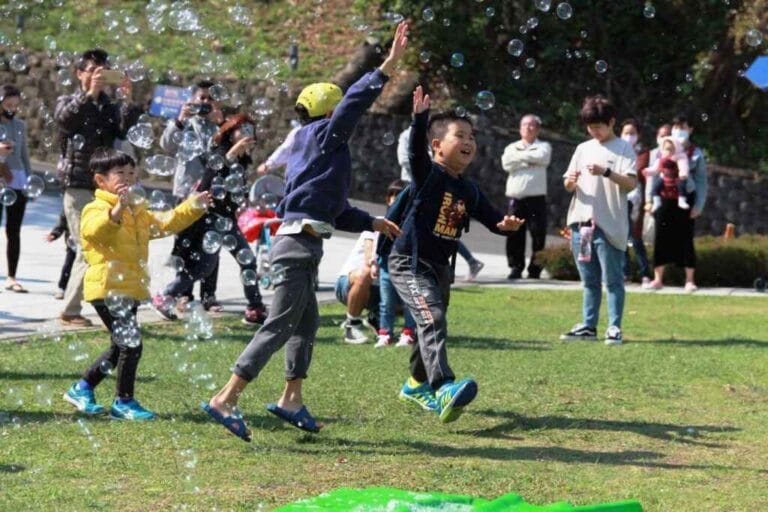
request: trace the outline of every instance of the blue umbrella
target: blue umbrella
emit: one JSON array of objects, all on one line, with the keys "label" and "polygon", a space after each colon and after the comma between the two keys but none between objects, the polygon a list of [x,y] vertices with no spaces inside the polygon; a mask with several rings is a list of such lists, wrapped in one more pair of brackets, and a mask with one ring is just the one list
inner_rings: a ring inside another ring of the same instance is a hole
[{"label": "blue umbrella", "polygon": [[768,55],[756,58],[747,70],[744,75],[747,79],[760,89],[764,91],[768,91]]}]

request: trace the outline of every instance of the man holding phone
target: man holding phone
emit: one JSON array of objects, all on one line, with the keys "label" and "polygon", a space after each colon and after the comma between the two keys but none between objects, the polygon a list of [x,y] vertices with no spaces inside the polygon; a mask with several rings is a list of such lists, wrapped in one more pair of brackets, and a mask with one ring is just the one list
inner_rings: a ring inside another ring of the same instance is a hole
[{"label": "man holding phone", "polygon": [[[177,162],[173,182],[173,194],[177,202],[185,200],[194,186],[202,177],[206,166],[205,157],[212,145],[211,140],[224,120],[220,105],[210,94],[210,88],[215,84],[211,81],[203,80],[194,85],[191,99],[185,103],[177,119],[169,121],[160,139],[160,146],[168,154],[175,157]],[[215,297],[219,263],[207,278],[200,280],[201,300],[206,310],[217,312],[222,310]],[[182,258],[187,266],[191,265],[192,254],[200,248],[185,247],[184,240],[189,237],[185,232],[181,232],[175,238],[172,254]],[[185,303],[194,297],[191,288],[181,300],[178,309],[183,310]],[[175,320],[175,314],[163,316],[170,320]],[[190,147],[196,148],[190,153]]]},{"label": "man holding phone", "polygon": [[[60,96],[57,100],[54,116],[59,126],[60,136],[60,154],[58,166],[59,175],[64,189],[64,210],[72,237],[78,244],[75,260],[64,298],[64,309],[59,319],[63,325],[90,326],[91,322],[81,315],[83,279],[87,267],[79,243],[80,214],[85,205],[92,201],[94,186],[89,169],[90,156],[97,147],[113,147],[117,138],[124,138],[128,128],[135,122],[140,110],[129,105],[132,90],[130,82],[122,72],[109,70],[108,53],[101,49],[92,49],[82,53],[76,65],[76,74],[81,87],[73,94]],[[110,96],[110,85],[117,86],[115,92],[125,101],[117,102]]]}]

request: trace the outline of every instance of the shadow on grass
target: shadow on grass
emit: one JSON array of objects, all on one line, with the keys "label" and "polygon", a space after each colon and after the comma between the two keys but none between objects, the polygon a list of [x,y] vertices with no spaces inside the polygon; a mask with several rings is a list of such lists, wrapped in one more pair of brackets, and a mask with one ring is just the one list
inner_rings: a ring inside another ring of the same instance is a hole
[{"label": "shadow on grass", "polygon": [[26,470],[25,466],[18,464],[2,464],[0,467],[0,473],[19,473]]},{"label": "shadow on grass", "polygon": [[736,338],[730,339],[694,340],[676,339],[668,339],[646,340],[640,343],[644,343],[678,346],[701,347],[719,347],[724,346],[733,347],[737,346],[755,348],[768,348],[768,341],[764,341],[751,339]]},{"label": "shadow on grass", "polygon": [[517,431],[528,431],[557,429],[562,430],[583,430],[629,432],[664,441],[668,441],[714,448],[722,447],[722,445],[698,440],[701,435],[707,433],[740,432],[739,428],[727,426],[699,425],[681,425],[636,421],[624,421],[587,418],[576,418],[561,416],[528,417],[511,411],[482,410],[473,414],[508,420],[493,427],[472,432],[473,435],[484,437],[506,437],[507,433]]},{"label": "shadow on grass", "polygon": [[[52,380],[71,379],[78,380],[82,378],[82,373],[58,373],[36,372],[0,371],[0,380]],[[156,376],[136,376],[136,382],[151,382],[156,380]]]}]

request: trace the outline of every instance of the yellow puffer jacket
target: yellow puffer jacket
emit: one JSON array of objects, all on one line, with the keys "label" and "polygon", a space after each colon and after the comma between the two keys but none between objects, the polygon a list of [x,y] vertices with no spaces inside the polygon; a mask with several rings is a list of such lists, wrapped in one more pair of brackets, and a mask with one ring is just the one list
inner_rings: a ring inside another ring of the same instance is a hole
[{"label": "yellow puffer jacket", "polygon": [[124,210],[119,225],[110,219],[110,212],[119,199],[116,195],[103,190],[95,190],[95,200],[86,205],[81,214],[81,241],[85,259],[89,265],[84,280],[84,300],[89,301],[104,299],[110,291],[138,300],[149,299],[148,251],[150,239],[159,238],[181,231],[193,223],[205,213],[204,209],[196,208],[191,199],[184,202],[170,212],[148,212],[144,205],[129,207]]}]

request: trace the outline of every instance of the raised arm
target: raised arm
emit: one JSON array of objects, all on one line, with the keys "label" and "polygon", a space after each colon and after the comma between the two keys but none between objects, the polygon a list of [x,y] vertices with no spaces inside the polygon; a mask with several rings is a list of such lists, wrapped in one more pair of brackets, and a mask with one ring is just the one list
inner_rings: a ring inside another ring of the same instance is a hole
[{"label": "raised arm", "polygon": [[428,149],[428,125],[430,101],[429,95],[425,95],[421,86],[418,86],[413,93],[413,121],[410,129],[409,152],[409,158],[411,174],[412,179],[415,185],[414,191],[418,189],[424,182],[431,171],[432,167],[431,160]]},{"label": "raised arm", "polygon": [[209,192],[203,192],[198,194],[193,195],[185,201],[169,212],[149,212],[144,209],[144,213],[148,216],[150,227],[151,238],[160,238],[180,232],[189,226],[202,216],[212,201],[212,197]]},{"label": "raised arm", "polygon": [[373,224],[374,218],[367,212],[351,205],[347,202],[345,208],[335,220],[335,228],[343,231],[352,232],[373,231]]}]

